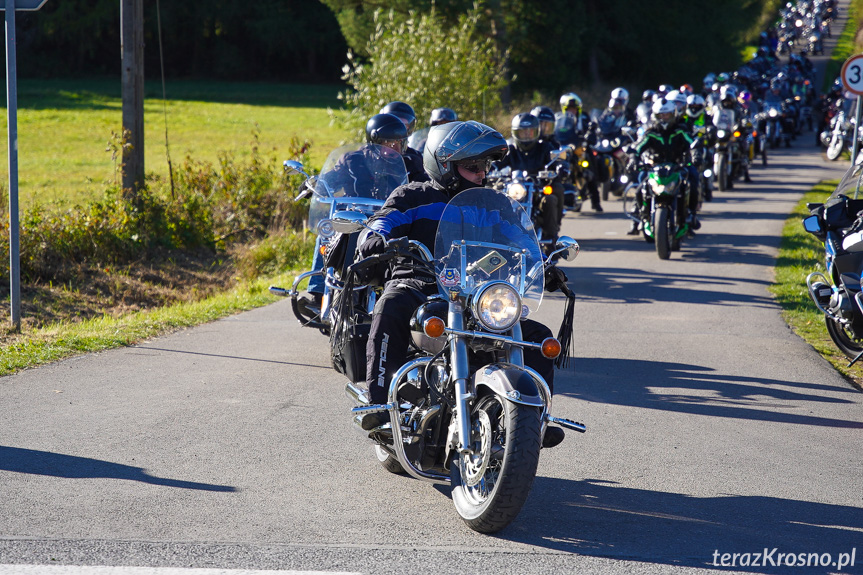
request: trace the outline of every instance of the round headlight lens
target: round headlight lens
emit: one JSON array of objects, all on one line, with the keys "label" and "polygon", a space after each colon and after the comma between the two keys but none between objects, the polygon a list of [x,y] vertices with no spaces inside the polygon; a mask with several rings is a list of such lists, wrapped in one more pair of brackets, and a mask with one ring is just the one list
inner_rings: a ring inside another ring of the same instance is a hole
[{"label": "round headlight lens", "polygon": [[526,195],[526,188],[522,185],[518,183],[512,183],[507,189],[507,195],[511,198],[517,201],[520,201],[524,199]]},{"label": "round headlight lens", "polygon": [[520,319],[522,310],[520,296],[511,285],[501,282],[489,282],[474,299],[474,310],[475,316],[483,326],[492,331],[505,331],[512,327]]},{"label": "round headlight lens", "polygon": [[327,239],[335,235],[335,230],[333,226],[332,221],[328,219],[322,219],[317,225],[317,234],[326,239]]}]

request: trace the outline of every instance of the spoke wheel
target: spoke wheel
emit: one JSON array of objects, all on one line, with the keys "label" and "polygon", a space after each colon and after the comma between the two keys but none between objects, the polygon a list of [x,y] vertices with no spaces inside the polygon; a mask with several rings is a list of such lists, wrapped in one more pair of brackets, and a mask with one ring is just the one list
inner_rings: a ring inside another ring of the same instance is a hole
[{"label": "spoke wheel", "polygon": [[540,448],[541,414],[539,409],[509,402],[493,393],[479,398],[471,415],[471,437],[470,446],[473,452],[458,455],[453,463],[457,468],[453,484],[452,498],[458,513],[471,529],[484,533],[495,533],[507,526],[519,513],[529,493],[537,468]]}]

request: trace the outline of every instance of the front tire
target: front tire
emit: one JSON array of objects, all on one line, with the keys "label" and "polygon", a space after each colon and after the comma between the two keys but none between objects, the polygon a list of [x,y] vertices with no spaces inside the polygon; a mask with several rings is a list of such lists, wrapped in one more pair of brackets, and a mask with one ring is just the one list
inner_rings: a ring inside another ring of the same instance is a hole
[{"label": "front tire", "polygon": [[840,157],[844,147],[844,139],[841,134],[834,133],[825,153],[828,160],[835,161]]},{"label": "front tire", "polygon": [[724,191],[728,190],[729,178],[728,161],[727,156],[721,155],[717,164],[716,172],[717,180],[717,187],[719,191]]},{"label": "front tire", "polygon": [[671,252],[671,233],[669,228],[670,224],[670,210],[668,206],[659,206],[655,212],[654,229],[655,244],[658,257],[663,260],[669,259]]},{"label": "front tire", "polygon": [[452,498],[458,514],[471,529],[483,533],[494,533],[506,527],[518,514],[527,498],[536,473],[541,442],[541,413],[539,408],[512,403],[495,394],[488,394],[479,399],[471,414],[472,431],[471,442],[474,454],[459,454],[454,461]]},{"label": "front tire", "polygon": [[825,316],[825,319],[828,333],[833,341],[842,353],[846,355],[849,359],[853,359],[863,351],[863,341],[855,340],[843,326],[829,317]]}]

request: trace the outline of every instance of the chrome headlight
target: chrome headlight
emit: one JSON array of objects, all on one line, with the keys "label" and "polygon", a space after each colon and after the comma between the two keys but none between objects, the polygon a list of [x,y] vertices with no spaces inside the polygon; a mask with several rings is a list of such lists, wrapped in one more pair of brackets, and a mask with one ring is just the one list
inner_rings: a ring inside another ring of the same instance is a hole
[{"label": "chrome headlight", "polygon": [[721,130],[721,129],[717,131],[717,137],[721,139],[726,137],[727,134],[725,130]]},{"label": "chrome headlight", "polygon": [[658,195],[664,193],[666,190],[666,185],[662,184],[655,180],[651,179],[650,178],[649,183],[651,188],[654,193]]},{"label": "chrome headlight", "polygon": [[507,195],[514,200],[521,201],[525,198],[526,194],[526,188],[522,184],[518,183],[513,183],[508,186],[507,191]]},{"label": "chrome headlight", "polygon": [[328,219],[322,219],[317,225],[317,234],[323,238],[327,239],[331,237],[335,234],[335,230],[332,221]]},{"label": "chrome headlight", "polygon": [[776,117],[778,114],[777,110],[772,108],[768,111],[768,115],[771,117]]},{"label": "chrome headlight", "polygon": [[521,299],[514,287],[505,282],[488,282],[473,299],[473,309],[474,315],[484,327],[492,331],[501,332],[508,330],[518,322],[522,312]]}]

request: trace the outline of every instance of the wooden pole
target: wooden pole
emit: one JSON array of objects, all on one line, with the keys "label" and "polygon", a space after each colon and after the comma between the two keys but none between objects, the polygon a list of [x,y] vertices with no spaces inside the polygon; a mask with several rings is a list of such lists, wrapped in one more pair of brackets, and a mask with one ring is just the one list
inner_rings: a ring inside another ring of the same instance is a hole
[{"label": "wooden pole", "polygon": [[144,185],[144,67],[143,0],[121,0],[121,45],[122,67],[122,126],[123,130],[122,177],[123,192],[126,197],[135,200],[138,190]]}]

